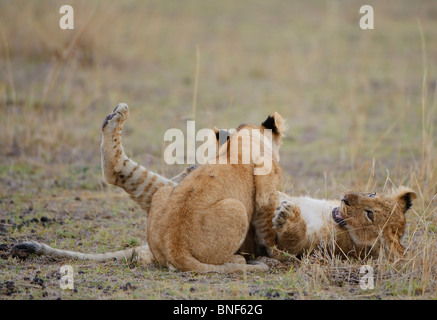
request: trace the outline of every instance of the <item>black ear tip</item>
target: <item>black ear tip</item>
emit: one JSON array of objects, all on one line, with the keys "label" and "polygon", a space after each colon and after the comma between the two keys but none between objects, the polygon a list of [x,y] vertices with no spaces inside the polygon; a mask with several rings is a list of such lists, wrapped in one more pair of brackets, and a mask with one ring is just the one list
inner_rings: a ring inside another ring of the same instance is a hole
[{"label": "black ear tip", "polygon": [[412,206],[412,201],[411,196],[410,194],[406,194],[404,197],[405,201],[406,211],[409,210]]},{"label": "black ear tip", "polygon": [[230,135],[228,131],[229,130],[219,129],[216,132],[216,138],[219,143],[220,146],[224,144],[230,137]]},{"label": "black ear tip", "polygon": [[417,196],[416,195],[414,192],[406,192],[400,196],[400,200],[404,203],[405,211],[405,212],[409,210],[412,207],[414,199],[416,199]]},{"label": "black ear tip", "polygon": [[262,127],[263,126],[267,129],[271,129],[274,134],[278,134],[278,129],[276,125],[275,118],[269,115],[267,119],[262,123]]},{"label": "black ear tip", "polygon": [[274,117],[273,117],[269,115],[266,120],[261,124],[266,127],[272,127],[270,126],[274,125],[275,121]]}]

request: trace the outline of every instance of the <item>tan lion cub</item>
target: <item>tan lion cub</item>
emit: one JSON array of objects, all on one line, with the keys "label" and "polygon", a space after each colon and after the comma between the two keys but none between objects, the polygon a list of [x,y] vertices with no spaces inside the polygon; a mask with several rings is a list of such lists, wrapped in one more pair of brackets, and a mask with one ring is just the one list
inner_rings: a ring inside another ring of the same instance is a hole
[{"label": "tan lion cub", "polygon": [[312,250],[318,247],[323,243],[328,244],[334,244],[333,251],[342,256],[354,256],[364,258],[371,256],[377,258],[383,251],[389,260],[400,258],[404,255],[405,248],[401,245],[400,241],[405,232],[406,222],[405,214],[411,208],[413,200],[417,197],[415,192],[409,188],[402,186],[389,193],[383,194],[360,192],[345,192],[340,200],[323,200],[306,197],[291,197],[283,193],[279,193],[280,204],[274,215],[273,223],[278,235],[278,248],[292,254],[298,255]]},{"label": "tan lion cub", "polygon": [[[232,272],[244,270],[266,270],[266,265],[246,265],[245,259],[236,253],[244,241],[250,226],[254,226],[257,245],[269,248],[276,244],[276,234],[272,224],[272,217],[278,202],[277,190],[280,182],[279,149],[282,142],[282,133],[284,129],[284,120],[277,112],[265,120],[260,126],[248,125],[240,125],[229,139],[219,150],[217,156],[191,173],[175,187],[168,186],[160,188],[153,196],[147,224],[147,239],[150,249],[158,263],[176,268],[183,271],[211,272]],[[260,167],[259,159],[253,159],[251,149],[258,147],[266,155],[271,155],[271,169],[259,175],[255,173]],[[249,151],[250,161],[243,161],[247,155]],[[224,165],[222,159],[227,160]]]}]

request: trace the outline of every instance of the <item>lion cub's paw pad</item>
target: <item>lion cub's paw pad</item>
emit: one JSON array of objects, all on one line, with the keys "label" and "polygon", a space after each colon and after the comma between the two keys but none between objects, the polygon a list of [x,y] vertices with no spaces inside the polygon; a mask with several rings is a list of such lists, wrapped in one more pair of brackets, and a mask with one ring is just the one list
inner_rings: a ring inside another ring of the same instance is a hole
[{"label": "lion cub's paw pad", "polygon": [[298,212],[298,207],[291,203],[287,201],[282,201],[281,203],[274,212],[273,223],[276,228],[280,228],[281,227],[286,223],[287,219],[294,219],[297,215],[299,211]]},{"label": "lion cub's paw pad", "polygon": [[129,109],[127,104],[125,103],[119,103],[115,108],[113,111],[113,113],[120,113],[124,116],[127,116],[129,112]]},{"label": "lion cub's paw pad", "polygon": [[127,120],[129,114],[129,110],[128,105],[124,103],[119,103],[115,108],[111,114],[106,117],[102,125],[102,131],[106,127],[108,123],[114,123],[114,125],[110,127],[114,128],[117,127],[118,123],[123,122]]}]

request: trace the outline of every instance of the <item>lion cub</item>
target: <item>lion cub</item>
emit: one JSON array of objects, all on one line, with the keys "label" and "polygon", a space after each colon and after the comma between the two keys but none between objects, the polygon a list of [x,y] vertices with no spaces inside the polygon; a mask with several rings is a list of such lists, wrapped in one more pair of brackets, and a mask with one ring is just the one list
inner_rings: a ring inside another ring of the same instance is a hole
[{"label": "lion cub", "polygon": [[292,197],[280,192],[279,196],[281,202],[274,215],[273,221],[274,227],[278,233],[278,248],[292,254],[300,255],[305,252],[309,252],[325,243],[334,245],[331,249],[335,254],[339,254],[344,257],[351,256],[366,258],[370,256],[376,258],[383,252],[389,261],[403,257],[405,249],[400,241],[405,232],[406,226],[405,214],[411,207],[414,200],[417,196],[413,190],[407,187],[402,186],[387,193],[345,192],[340,200],[328,200],[314,199],[307,197]]},{"label": "lion cub", "polygon": [[[278,202],[278,189],[280,181],[279,150],[282,143],[282,135],[285,127],[283,118],[277,113],[273,113],[260,126],[248,125],[240,125],[225,144],[221,146],[215,158],[193,171],[175,187],[169,186],[162,187],[153,196],[147,224],[147,241],[155,259],[161,264],[184,271],[211,272],[233,272],[247,270],[264,270],[268,267],[264,265],[247,265],[244,258],[236,253],[244,241],[250,226],[254,227],[257,245],[269,248],[275,245],[276,233],[272,224],[272,217]],[[260,159],[253,156],[252,149],[257,147],[265,156],[271,156],[270,167],[262,173]]]}]

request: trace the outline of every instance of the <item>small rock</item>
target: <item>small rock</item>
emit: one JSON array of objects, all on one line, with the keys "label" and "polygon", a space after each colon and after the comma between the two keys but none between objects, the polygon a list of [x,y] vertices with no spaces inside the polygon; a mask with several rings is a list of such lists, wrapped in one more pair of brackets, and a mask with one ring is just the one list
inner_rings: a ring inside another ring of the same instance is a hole
[{"label": "small rock", "polygon": [[39,285],[42,287],[44,287],[44,281],[43,279],[36,276],[35,276],[33,280],[32,279],[32,283]]},{"label": "small rock", "polygon": [[41,217],[40,221],[43,223],[47,223],[51,221],[50,219],[44,216],[42,217]]},{"label": "small rock", "polygon": [[123,291],[130,291],[134,289],[134,288],[128,281],[125,286],[122,287]]},{"label": "small rock", "polygon": [[13,281],[7,281],[4,283],[7,289],[9,290],[13,290],[15,287],[15,285]]}]

